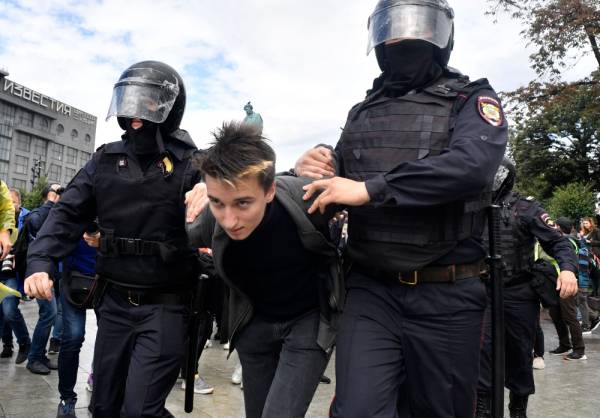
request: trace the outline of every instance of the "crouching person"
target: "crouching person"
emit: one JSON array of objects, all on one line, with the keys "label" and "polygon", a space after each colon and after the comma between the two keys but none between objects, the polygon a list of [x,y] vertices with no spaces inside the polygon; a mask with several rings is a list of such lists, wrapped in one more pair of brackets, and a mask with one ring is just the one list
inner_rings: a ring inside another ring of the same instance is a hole
[{"label": "crouching person", "polygon": [[[243,371],[245,409],[247,418],[272,417],[301,417],[305,415],[326,365],[328,354],[334,341],[342,286],[335,246],[328,239],[328,221],[333,213],[306,215],[310,202],[304,202],[302,186],[311,180],[287,176],[275,176],[275,153],[253,126],[233,122],[225,125],[214,134],[216,140],[199,162],[206,188],[204,192],[188,194],[188,223],[197,212],[201,213],[187,228],[193,247],[212,247],[216,272],[230,288],[229,312],[230,348],[238,351]],[[203,210],[207,203],[211,210]]]}]

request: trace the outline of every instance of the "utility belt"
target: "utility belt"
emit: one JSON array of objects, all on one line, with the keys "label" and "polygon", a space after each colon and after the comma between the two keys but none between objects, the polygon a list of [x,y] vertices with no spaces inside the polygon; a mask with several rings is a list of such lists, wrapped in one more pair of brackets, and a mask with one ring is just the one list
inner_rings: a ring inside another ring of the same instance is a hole
[{"label": "utility belt", "polygon": [[367,276],[392,280],[398,280],[400,283],[408,285],[416,285],[420,283],[452,283],[461,280],[471,278],[479,278],[481,270],[481,263],[477,263],[441,266],[427,266],[419,270],[396,272],[370,267],[359,264],[354,264],[352,268],[356,271]]},{"label": "utility belt", "polygon": [[154,305],[189,305],[192,300],[191,292],[183,290],[179,291],[171,290],[167,291],[159,289],[141,289],[128,287],[109,282],[108,287],[109,291],[115,292],[121,296],[133,306]]},{"label": "utility belt", "polygon": [[115,237],[113,231],[107,230],[103,230],[103,235],[100,239],[99,246],[99,251],[102,255],[111,257],[124,255],[133,256],[160,256],[164,262],[173,261],[177,255],[178,249],[176,246],[157,241],[153,241],[136,238]]}]

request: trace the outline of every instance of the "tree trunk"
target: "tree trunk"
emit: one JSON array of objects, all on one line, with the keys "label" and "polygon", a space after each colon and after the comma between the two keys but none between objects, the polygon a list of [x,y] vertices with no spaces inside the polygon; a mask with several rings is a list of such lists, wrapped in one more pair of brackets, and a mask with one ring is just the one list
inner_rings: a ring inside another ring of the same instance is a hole
[{"label": "tree trunk", "polygon": [[585,25],[585,30],[589,40],[592,47],[592,50],[596,59],[597,60],[599,69],[600,69],[600,50],[595,36],[594,33],[592,25]]}]

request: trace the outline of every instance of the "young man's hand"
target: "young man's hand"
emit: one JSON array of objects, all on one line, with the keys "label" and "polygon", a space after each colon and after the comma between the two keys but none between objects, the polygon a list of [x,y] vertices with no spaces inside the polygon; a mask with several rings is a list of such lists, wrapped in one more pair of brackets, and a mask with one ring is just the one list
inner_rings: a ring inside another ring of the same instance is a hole
[{"label": "young man's hand", "polygon": [[295,171],[298,176],[309,177],[315,179],[320,179],[324,177],[330,177],[335,175],[333,164],[332,151],[325,147],[316,147],[305,152],[297,161],[294,168]]},{"label": "young man's hand", "polygon": [[196,184],[193,189],[185,193],[186,215],[186,222],[189,223],[193,222],[196,218],[205,208],[209,202],[207,195],[207,189],[205,183],[201,182]]},{"label": "young man's hand", "polygon": [[31,275],[25,279],[24,288],[27,295],[38,299],[52,300],[52,295],[53,281],[50,279],[48,274],[44,272],[39,272]]},{"label": "young man's hand", "polygon": [[327,205],[334,203],[352,206],[360,206],[369,202],[370,198],[364,182],[359,182],[340,177],[334,177],[330,179],[317,180],[303,187],[306,192],[303,197],[304,201],[310,199],[317,191],[322,190],[308,210],[309,215],[313,213],[318,209],[324,214]]}]

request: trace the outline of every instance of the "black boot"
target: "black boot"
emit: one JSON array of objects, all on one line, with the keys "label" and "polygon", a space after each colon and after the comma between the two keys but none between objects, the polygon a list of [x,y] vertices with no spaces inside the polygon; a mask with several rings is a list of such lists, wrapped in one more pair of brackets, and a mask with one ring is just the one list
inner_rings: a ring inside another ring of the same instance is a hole
[{"label": "black boot", "polygon": [[510,418],[527,418],[526,412],[527,408],[528,398],[529,395],[517,395],[510,391],[510,399],[509,404]]},{"label": "black boot", "polygon": [[489,392],[479,391],[477,393],[476,414],[476,418],[492,418],[491,405],[491,397]]}]

